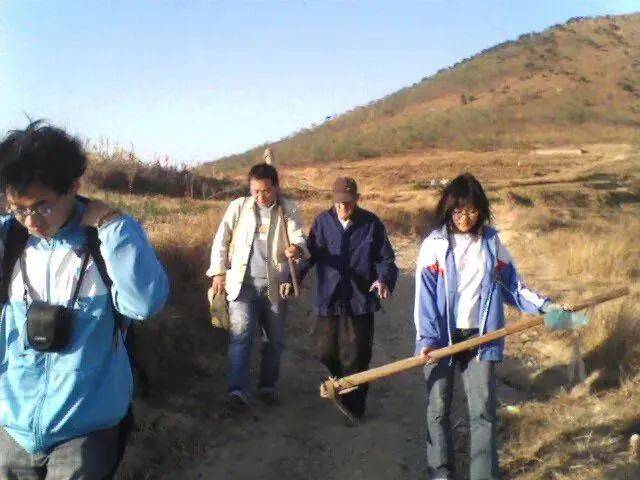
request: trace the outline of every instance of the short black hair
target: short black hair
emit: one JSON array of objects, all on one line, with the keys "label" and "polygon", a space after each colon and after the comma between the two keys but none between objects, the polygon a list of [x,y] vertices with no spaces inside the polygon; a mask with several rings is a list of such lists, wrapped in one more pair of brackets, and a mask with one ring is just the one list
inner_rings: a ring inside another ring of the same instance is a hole
[{"label": "short black hair", "polygon": [[253,166],[250,170],[248,176],[248,180],[254,179],[259,180],[270,180],[273,186],[278,186],[279,184],[278,174],[276,168],[271,165],[264,163],[260,163]]},{"label": "short black hair", "polygon": [[483,225],[491,223],[492,219],[492,215],[488,199],[479,181],[471,173],[464,173],[452,180],[443,190],[436,209],[436,218],[440,227],[446,226],[450,233],[452,230],[452,218],[454,209],[469,204],[473,205],[478,209],[479,213],[478,220],[471,231],[471,233],[477,233]]},{"label": "short black hair", "polygon": [[5,192],[8,186],[20,193],[24,193],[33,183],[39,183],[52,189],[62,195],[68,193],[73,183],[83,175],[87,166],[87,158],[79,140],[67,134],[64,130],[45,124],[41,119],[30,123],[24,130],[16,130],[10,131],[0,144],[0,191]]}]

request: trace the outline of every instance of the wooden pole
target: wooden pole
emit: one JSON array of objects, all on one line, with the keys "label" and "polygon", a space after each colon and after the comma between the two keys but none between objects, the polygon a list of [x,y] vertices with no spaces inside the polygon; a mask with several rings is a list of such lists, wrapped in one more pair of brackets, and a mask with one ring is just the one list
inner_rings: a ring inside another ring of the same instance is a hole
[{"label": "wooden pole", "polygon": [[[426,364],[425,360],[421,355],[417,355],[338,379],[330,378],[320,386],[320,396],[331,399],[338,395],[350,392],[362,384],[402,372]],[[514,323],[496,331],[430,352],[430,359],[437,360],[451,356],[512,334],[544,324],[544,318],[539,316]],[[568,306],[568,311],[578,311],[596,305],[600,303],[627,295],[629,291],[628,287],[622,287],[590,298]]]},{"label": "wooden pole", "polygon": [[[290,240],[288,232],[288,228],[283,205],[281,198],[279,198],[278,203],[278,209],[281,223],[283,227],[285,244],[287,248],[291,246]],[[297,273],[295,267],[295,263],[292,258],[288,258],[288,262],[289,268],[291,275],[294,294],[294,298],[299,296],[299,282],[297,277]]]},{"label": "wooden pole", "polygon": [[[290,240],[288,232],[287,223],[283,204],[281,195],[278,193],[278,209],[280,220],[283,226],[285,245],[287,248],[291,246]],[[299,297],[299,283],[295,267],[294,259],[288,258],[288,263],[291,276],[294,293],[294,297]],[[263,159],[266,164],[273,166],[275,157],[271,147],[267,147],[264,152]]]}]

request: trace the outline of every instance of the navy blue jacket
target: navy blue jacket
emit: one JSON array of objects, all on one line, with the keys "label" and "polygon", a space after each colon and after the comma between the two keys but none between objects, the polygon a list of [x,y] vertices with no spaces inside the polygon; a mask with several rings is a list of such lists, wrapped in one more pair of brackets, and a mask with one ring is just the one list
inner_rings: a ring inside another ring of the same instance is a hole
[{"label": "navy blue jacket", "polygon": [[318,215],[313,224],[307,243],[311,257],[300,265],[300,280],[315,264],[317,278],[313,297],[313,309],[315,314],[323,316],[346,314],[351,315],[360,315],[372,313],[380,309],[380,302],[376,292],[368,292],[373,282],[379,280],[387,285],[392,292],[398,276],[398,269],[395,264],[395,255],[382,222],[372,213],[357,206],[351,217],[351,224],[345,230],[338,218],[334,207]]}]

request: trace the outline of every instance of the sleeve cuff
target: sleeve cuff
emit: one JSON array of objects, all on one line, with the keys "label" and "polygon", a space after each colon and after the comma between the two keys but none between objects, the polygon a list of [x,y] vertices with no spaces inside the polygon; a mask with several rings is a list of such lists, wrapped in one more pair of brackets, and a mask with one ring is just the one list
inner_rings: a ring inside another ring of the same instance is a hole
[{"label": "sleeve cuff", "polygon": [[218,275],[222,275],[226,273],[226,270],[222,269],[217,269],[213,267],[211,267],[206,271],[205,275],[208,277],[213,277]]},{"label": "sleeve cuff", "polygon": [[416,354],[416,355],[421,353],[421,351],[425,348],[431,348],[436,349],[435,343],[429,340],[431,339],[428,338],[423,338],[416,340],[415,350]]}]

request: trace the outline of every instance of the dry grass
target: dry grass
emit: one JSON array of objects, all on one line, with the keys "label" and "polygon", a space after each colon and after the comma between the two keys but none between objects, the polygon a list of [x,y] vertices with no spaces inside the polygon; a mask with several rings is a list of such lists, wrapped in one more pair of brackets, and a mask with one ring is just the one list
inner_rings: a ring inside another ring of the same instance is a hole
[{"label": "dry grass", "polygon": [[87,187],[93,190],[116,192],[124,194],[154,195],[162,195],[172,197],[183,197],[207,199],[214,198],[227,198],[228,194],[233,194],[238,191],[239,185],[232,181],[223,177],[217,178],[199,175],[184,165],[180,167],[173,166],[167,158],[163,161],[157,160],[152,163],[145,163],[132,153],[121,149],[95,148],[91,152],[89,165],[85,178]]},{"label": "dry grass", "polygon": [[209,250],[213,235],[226,206],[225,202],[167,198],[158,196],[120,195],[105,193],[94,195],[120,207],[132,214],[142,222],[163,263],[169,274],[171,291],[168,306],[160,317],[141,325],[139,336],[145,338],[136,347],[139,360],[153,388],[180,388],[179,380],[182,376],[185,368],[194,368],[210,348],[221,348],[222,343],[210,326],[205,294],[208,284],[205,274],[209,261]]},{"label": "dry grass", "polygon": [[[640,470],[627,460],[626,443],[630,432],[640,429],[640,417],[632,399],[640,396],[640,311],[638,305],[640,206],[635,195],[640,191],[640,180],[627,146],[589,145],[585,155],[544,157],[509,151],[487,153],[435,152],[388,158],[382,163],[369,160],[347,163],[340,162],[314,167],[285,167],[281,172],[285,190],[299,201],[307,229],[316,214],[330,205],[329,187],[335,175],[355,176],[363,193],[362,205],[379,215],[398,244],[408,251],[429,229],[439,189],[430,187],[431,178],[449,178],[466,169],[476,174],[487,187],[495,208],[497,224],[530,284],[568,302],[625,283],[632,285],[633,296],[591,310],[591,324],[580,332],[580,342],[588,374],[601,369],[605,373],[592,394],[575,398],[567,393],[566,369],[575,336],[559,333],[521,336],[508,342],[508,352],[514,362],[522,365],[523,376],[511,380],[532,393],[532,399],[521,404],[520,414],[505,417],[502,459],[508,478],[536,479],[633,478]],[[143,431],[132,447],[136,461],[126,467],[133,477],[163,463],[155,456],[159,446],[168,445],[177,462],[203,456],[196,433],[198,415],[208,415],[196,392],[186,396],[181,392],[186,378],[196,376],[205,379],[222,375],[225,339],[209,327],[204,296],[210,243],[227,201],[202,201],[148,196],[103,194],[111,203],[117,203],[141,218],[171,275],[173,293],[168,311],[160,318],[143,326],[139,357],[151,380],[151,389],[165,400],[141,400]],[[629,195],[624,202],[603,202],[601,197],[624,191]],[[243,182],[243,173],[231,180]]]},{"label": "dry grass", "polygon": [[505,437],[509,439],[503,454],[503,462],[509,478],[530,479],[626,479],[639,478],[640,466],[631,461],[627,452],[628,438],[630,434],[640,429],[640,417],[632,399],[637,397],[640,390],[640,379],[636,377],[625,381],[619,389],[601,395],[573,398],[567,394],[561,394],[549,402],[529,402],[522,406],[522,413],[516,417],[503,419]]},{"label": "dry grass", "polygon": [[[550,229],[549,216],[558,217],[557,209],[540,211],[534,219],[521,208],[511,212],[513,223],[537,227],[527,237],[529,242],[514,242],[517,257],[524,259],[523,270],[528,271],[542,270],[534,280],[563,300],[572,301],[621,285],[630,285],[632,296],[589,309],[590,324],[576,334],[566,333],[545,334],[526,345],[523,351],[521,345],[511,346],[516,359],[535,358],[538,366],[529,370],[529,384],[544,401],[524,402],[518,415],[505,417],[505,441],[503,457],[509,478],[533,479],[640,478],[640,468],[627,454],[629,436],[640,429],[640,414],[634,399],[640,395],[640,245],[637,241],[640,225],[637,206],[630,210],[592,209],[592,196],[587,194],[587,204],[581,207],[570,206],[563,211],[568,220]],[[568,394],[565,388],[569,386],[567,370],[574,342],[580,343],[587,375],[597,372],[597,381],[582,393]],[[582,215],[570,214],[581,209]],[[531,260],[532,253],[536,259],[535,264]]]}]

